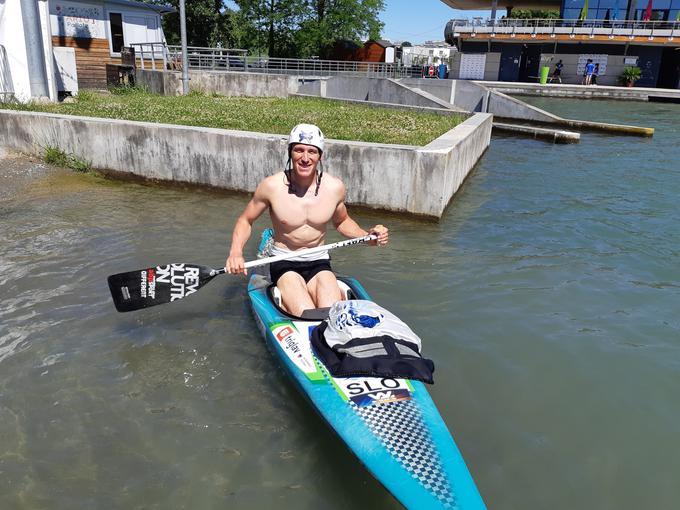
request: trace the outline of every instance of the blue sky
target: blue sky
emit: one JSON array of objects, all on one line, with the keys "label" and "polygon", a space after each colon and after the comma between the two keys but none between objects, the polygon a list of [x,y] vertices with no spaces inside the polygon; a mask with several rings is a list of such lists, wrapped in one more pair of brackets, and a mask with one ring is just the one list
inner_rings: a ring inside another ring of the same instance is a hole
[{"label": "blue sky", "polygon": [[[385,0],[385,10],[381,13],[380,18],[385,24],[381,34],[383,38],[393,41],[408,41],[415,44],[430,40],[443,40],[445,24],[452,18],[467,18],[477,16],[489,17],[490,11],[463,11],[453,9],[439,0]],[[499,16],[505,13],[503,8]]]}]

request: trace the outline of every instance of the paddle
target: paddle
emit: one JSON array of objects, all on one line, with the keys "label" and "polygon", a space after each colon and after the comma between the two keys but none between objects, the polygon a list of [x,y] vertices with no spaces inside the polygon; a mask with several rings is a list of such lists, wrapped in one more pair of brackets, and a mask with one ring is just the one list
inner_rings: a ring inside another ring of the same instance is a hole
[{"label": "paddle", "polygon": [[[205,266],[183,263],[177,263],[117,274],[109,276],[107,280],[116,309],[120,312],[124,312],[136,310],[166,303],[181,299],[197,291],[208,283],[216,276],[226,272],[226,268],[216,269]],[[286,254],[256,260],[245,263],[245,269],[266,265],[270,263],[338,248],[371,241],[378,238],[374,234],[366,236],[291,252]]]}]

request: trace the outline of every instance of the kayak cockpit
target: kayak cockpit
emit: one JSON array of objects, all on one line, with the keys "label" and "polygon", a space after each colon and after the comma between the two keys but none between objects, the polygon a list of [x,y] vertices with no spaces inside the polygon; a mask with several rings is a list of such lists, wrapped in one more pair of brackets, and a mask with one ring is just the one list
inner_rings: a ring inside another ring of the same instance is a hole
[{"label": "kayak cockpit", "polygon": [[[297,316],[292,314],[285,309],[282,302],[280,291],[276,285],[270,284],[267,288],[266,293],[270,301],[278,311],[287,316],[293,318],[311,321],[321,321],[328,318],[330,307],[308,309],[303,311],[302,316]],[[357,294],[348,283],[344,281],[339,276],[338,283],[344,300],[358,299]]]}]

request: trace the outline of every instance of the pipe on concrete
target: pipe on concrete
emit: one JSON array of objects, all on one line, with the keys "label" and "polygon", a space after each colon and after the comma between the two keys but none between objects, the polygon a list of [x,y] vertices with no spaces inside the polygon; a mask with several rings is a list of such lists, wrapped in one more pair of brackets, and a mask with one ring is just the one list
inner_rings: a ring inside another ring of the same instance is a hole
[{"label": "pipe on concrete", "polygon": [[49,97],[49,88],[46,68],[44,58],[44,50],[42,38],[41,22],[38,7],[38,0],[21,0],[21,7],[27,57],[31,95],[33,98],[44,97]]}]

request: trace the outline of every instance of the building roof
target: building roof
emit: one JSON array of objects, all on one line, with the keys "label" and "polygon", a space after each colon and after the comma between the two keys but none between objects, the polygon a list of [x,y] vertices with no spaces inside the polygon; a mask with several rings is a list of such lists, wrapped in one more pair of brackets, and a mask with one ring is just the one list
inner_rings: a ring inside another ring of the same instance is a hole
[{"label": "building roof", "polygon": [[[498,0],[498,8],[504,9],[510,7],[521,9],[532,9],[543,10],[560,9],[562,2],[561,0]],[[445,4],[452,8],[462,10],[491,10],[491,0],[440,0]]]},{"label": "building roof", "polygon": [[105,3],[120,5],[131,7],[140,8],[146,8],[154,11],[160,14],[166,14],[176,12],[176,9],[169,5],[165,5],[153,4],[140,1],[130,0],[104,0]]},{"label": "building roof", "polygon": [[383,47],[384,48],[393,47],[394,45],[393,43],[387,40],[379,39],[373,39],[366,41],[365,45],[371,42],[375,43]]}]

